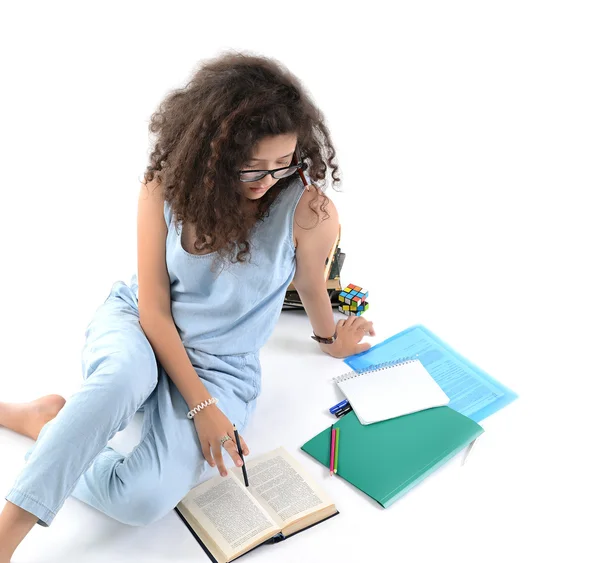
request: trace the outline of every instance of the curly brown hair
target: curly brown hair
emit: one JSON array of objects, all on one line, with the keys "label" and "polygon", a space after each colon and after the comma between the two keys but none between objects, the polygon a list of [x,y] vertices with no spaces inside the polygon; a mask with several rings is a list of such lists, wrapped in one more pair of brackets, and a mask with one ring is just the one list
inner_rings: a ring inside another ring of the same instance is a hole
[{"label": "curly brown hair", "polygon": [[[203,240],[201,247],[233,262],[245,262],[249,257],[249,232],[254,223],[268,216],[268,209],[279,193],[297,178],[297,174],[281,179],[259,200],[255,211],[249,212],[241,205],[243,196],[239,192],[239,170],[252,155],[254,145],[265,137],[295,132],[300,156],[308,165],[308,173],[313,184],[324,190],[328,165],[331,169],[334,188],[340,182],[334,148],[322,114],[296,77],[276,59],[235,51],[230,51],[202,62],[185,87],[171,91],[151,116],[149,129],[156,139],[144,176],[146,185],[156,177],[177,221],[195,224],[197,244]],[[323,193],[320,210],[324,212],[329,199]],[[316,213],[316,198],[310,208]]]}]

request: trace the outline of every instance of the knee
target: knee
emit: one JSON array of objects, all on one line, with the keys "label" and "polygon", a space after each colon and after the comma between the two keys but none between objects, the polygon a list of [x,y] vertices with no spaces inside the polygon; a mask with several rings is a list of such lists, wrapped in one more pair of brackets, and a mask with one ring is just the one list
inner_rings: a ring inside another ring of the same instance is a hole
[{"label": "knee", "polygon": [[[170,460],[163,460],[162,471],[155,468],[146,467],[146,469],[124,478],[119,479],[120,484],[118,498],[118,502],[113,503],[113,518],[132,526],[145,526],[153,523],[161,519],[173,509],[195,484],[195,473],[183,472],[169,468]],[[203,464],[208,466],[203,459]]]},{"label": "knee", "polygon": [[146,347],[139,343],[134,341],[123,344],[122,348],[108,352],[96,350],[87,359],[85,366],[87,384],[109,389],[111,393],[115,393],[125,397],[138,397],[143,398],[156,386],[158,378],[158,369],[156,358],[150,345]]},{"label": "knee", "polygon": [[170,495],[165,496],[161,494],[160,490],[149,491],[145,494],[139,494],[135,493],[131,494],[117,507],[113,507],[113,518],[127,525],[139,527],[149,525],[159,520],[172,510],[179,501],[172,502]]}]

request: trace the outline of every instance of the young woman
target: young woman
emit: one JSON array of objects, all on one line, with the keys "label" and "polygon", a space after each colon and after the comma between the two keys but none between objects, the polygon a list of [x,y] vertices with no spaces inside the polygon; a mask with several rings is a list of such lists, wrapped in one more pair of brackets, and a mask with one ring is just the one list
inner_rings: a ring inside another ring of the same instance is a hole
[{"label": "young woman", "polygon": [[[335,182],[339,182],[335,154],[324,119],[295,76],[276,61],[260,56],[228,53],[203,63],[186,87],[169,94],[152,117],[149,130],[158,136],[141,186],[138,208],[138,265],[129,285],[118,280],[86,329],[82,361],[84,380],[81,389],[66,401],[54,394],[26,404],[0,404],[0,424],[38,440],[25,457],[29,460],[6,496],[7,502],[0,516],[0,563],[5,563],[36,522],[47,527],[70,494],[124,523],[142,526],[163,517],[215,466],[226,476],[222,448],[238,466],[242,464],[235,447],[233,425],[244,430],[261,387],[259,351],[270,335],[280,313],[286,289],[292,280],[302,299],[319,346],[324,352],[340,358],[366,350],[370,344],[360,342],[365,334],[374,334],[372,324],[359,316],[335,323],[323,277],[324,265],[339,227],[336,209],[322,191],[328,166]],[[141,441],[127,457],[107,446],[107,442],[130,421],[138,410],[145,412]],[[305,186],[301,178],[305,169],[313,183]],[[250,451],[240,438],[244,455]]]}]

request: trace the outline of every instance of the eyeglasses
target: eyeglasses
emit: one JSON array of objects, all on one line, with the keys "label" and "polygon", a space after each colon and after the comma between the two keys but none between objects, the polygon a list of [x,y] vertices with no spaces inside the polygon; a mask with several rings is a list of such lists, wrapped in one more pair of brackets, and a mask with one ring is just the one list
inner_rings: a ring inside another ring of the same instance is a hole
[{"label": "eyeglasses", "polygon": [[304,162],[286,167],[269,170],[245,170],[239,171],[239,179],[243,182],[252,182],[257,181],[263,178],[269,173],[275,179],[279,179],[291,176],[293,174],[299,170],[306,171],[309,166]]}]

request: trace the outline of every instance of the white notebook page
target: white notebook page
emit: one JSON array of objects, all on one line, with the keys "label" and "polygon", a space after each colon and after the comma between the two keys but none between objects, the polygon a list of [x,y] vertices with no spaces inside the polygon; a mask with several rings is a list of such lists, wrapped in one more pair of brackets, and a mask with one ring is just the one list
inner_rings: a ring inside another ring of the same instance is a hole
[{"label": "white notebook page", "polygon": [[337,383],[339,387],[350,403],[354,411],[362,424],[368,424],[408,414],[429,408],[446,405],[450,402],[448,397],[423,366],[419,360],[410,360],[394,366],[384,368],[380,370],[342,377]]}]

